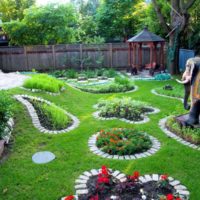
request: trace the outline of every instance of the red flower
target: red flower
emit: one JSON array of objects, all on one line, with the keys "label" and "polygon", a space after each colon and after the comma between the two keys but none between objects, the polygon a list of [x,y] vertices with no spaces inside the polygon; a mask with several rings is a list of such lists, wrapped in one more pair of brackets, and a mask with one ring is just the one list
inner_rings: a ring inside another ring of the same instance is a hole
[{"label": "red flower", "polygon": [[168,176],[166,175],[161,175],[161,180],[165,180],[164,181],[168,179]]},{"label": "red flower", "polygon": [[128,177],[130,178],[130,179],[134,181],[137,180],[138,180],[138,179],[140,175],[138,171],[133,172],[133,175]]},{"label": "red flower", "polygon": [[181,200],[181,198],[180,197],[176,197],[176,200]]},{"label": "red flower", "polygon": [[106,166],[102,166],[102,174],[106,175],[107,176],[108,175],[108,171]]},{"label": "red flower", "polygon": [[64,200],[74,200],[74,196],[72,195],[65,197]]},{"label": "red flower", "polygon": [[169,194],[166,196],[167,200],[173,200],[174,198],[173,194]]},{"label": "red flower", "polygon": [[90,199],[88,200],[99,200],[98,193],[97,195],[90,197]]},{"label": "red flower", "polygon": [[104,177],[101,173],[100,175],[99,173],[97,181],[99,183],[109,183],[109,178],[108,177]]}]

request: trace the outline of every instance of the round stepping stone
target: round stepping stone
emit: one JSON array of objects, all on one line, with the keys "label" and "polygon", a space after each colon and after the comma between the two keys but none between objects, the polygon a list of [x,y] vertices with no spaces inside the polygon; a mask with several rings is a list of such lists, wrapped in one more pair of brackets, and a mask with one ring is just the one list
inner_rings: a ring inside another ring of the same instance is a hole
[{"label": "round stepping stone", "polygon": [[42,151],[44,152],[39,152],[35,153],[32,157],[33,162],[37,164],[44,164],[50,162],[55,159],[55,155],[52,153],[48,151]]}]

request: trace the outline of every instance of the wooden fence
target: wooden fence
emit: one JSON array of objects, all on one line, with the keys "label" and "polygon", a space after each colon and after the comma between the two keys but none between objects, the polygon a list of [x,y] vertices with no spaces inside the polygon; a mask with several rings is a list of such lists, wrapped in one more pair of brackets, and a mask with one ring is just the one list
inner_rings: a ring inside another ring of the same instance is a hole
[{"label": "wooden fence", "polygon": [[[83,68],[87,69],[87,68],[91,69],[99,67],[110,67],[124,69],[128,67],[128,43],[108,43],[106,44],[95,45],[77,44],[55,45],[51,45],[46,46],[42,45],[21,47],[0,47],[0,69],[7,72],[16,71],[30,71],[33,69],[40,71],[45,71],[49,70],[73,68],[78,69],[82,63]],[[149,57],[149,49],[144,47],[143,52],[143,63],[148,63]]]}]

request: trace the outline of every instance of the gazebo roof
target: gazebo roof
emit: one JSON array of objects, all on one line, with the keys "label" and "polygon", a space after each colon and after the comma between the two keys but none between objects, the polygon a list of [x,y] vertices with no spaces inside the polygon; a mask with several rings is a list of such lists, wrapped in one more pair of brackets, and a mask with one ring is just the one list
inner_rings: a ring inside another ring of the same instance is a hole
[{"label": "gazebo roof", "polygon": [[128,42],[164,42],[165,40],[159,36],[153,33],[149,32],[147,28],[145,27],[142,31],[135,36],[129,39]]}]

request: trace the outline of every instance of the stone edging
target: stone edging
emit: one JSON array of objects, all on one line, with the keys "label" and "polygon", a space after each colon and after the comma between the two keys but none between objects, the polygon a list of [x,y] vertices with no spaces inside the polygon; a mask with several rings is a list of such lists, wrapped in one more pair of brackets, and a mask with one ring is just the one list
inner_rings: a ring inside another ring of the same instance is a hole
[{"label": "stone edging", "polygon": [[29,102],[25,99],[24,98],[36,99],[38,101],[43,102],[49,105],[53,105],[52,104],[51,102],[38,97],[31,96],[27,95],[15,95],[14,98],[21,102],[24,106],[25,105],[28,110],[30,116],[31,116],[33,124],[39,131],[43,133],[56,134],[68,132],[74,129],[78,126],[80,122],[77,117],[69,113],[64,110],[65,114],[72,118],[73,122],[73,124],[69,127],[65,129],[61,130],[54,130],[56,131],[49,130],[45,128],[41,125],[37,114],[34,108],[30,102]]},{"label": "stone edging", "polygon": [[[146,123],[150,121],[149,117],[146,116],[146,115],[159,113],[160,111],[160,109],[148,106],[147,108],[151,108],[155,110],[152,112],[146,112],[145,115],[141,115],[144,119],[140,121],[134,121],[128,120],[124,118],[112,117],[107,118],[105,117],[100,117],[99,115],[100,111],[97,111],[93,113],[94,118],[101,120],[110,120],[117,119],[122,121],[125,122],[132,124],[141,124]],[[94,105],[94,108],[96,108],[95,106],[97,105]]]},{"label": "stone edging", "polygon": [[[77,180],[76,178],[75,185],[76,195],[88,194],[87,184],[87,182],[91,176],[97,176],[100,171],[101,173],[101,169],[97,170],[98,169],[93,169],[89,171],[85,171],[82,175],[81,174]],[[169,177],[168,177],[170,186],[173,186],[176,191],[181,197],[186,196],[188,200],[190,194],[186,187],[183,185],[181,185],[180,181],[173,179],[175,178]],[[139,178],[139,182],[141,183],[145,183],[151,181],[157,181],[161,179],[161,175],[157,174],[151,174],[153,175],[148,175],[140,176]],[[125,182],[127,179],[125,174],[117,170],[113,171],[112,169],[108,169],[112,172],[111,175],[121,182]]]},{"label": "stone edging", "polygon": [[122,156],[116,155],[111,155],[100,150],[96,145],[96,141],[99,134],[99,132],[96,134],[95,134],[89,138],[88,145],[91,151],[95,154],[104,158],[107,158],[121,160],[129,160],[141,158],[147,157],[153,155],[151,154],[155,154],[160,148],[160,142],[154,137],[149,135],[150,139],[152,142],[152,147],[148,150],[146,152],[134,154],[132,155],[126,155]]},{"label": "stone edging", "polygon": [[172,132],[166,128],[165,124],[168,118],[172,116],[167,116],[169,117],[164,118],[159,121],[159,125],[161,129],[165,134],[171,138],[172,138],[184,145],[185,145],[194,149],[200,150],[200,147],[196,145],[186,141]]},{"label": "stone edging", "polygon": [[180,100],[182,103],[183,101],[183,99],[178,97],[174,97],[166,95],[160,94],[155,91],[155,89],[153,89],[152,88],[151,93],[156,95],[159,96],[173,99]]},{"label": "stone edging", "polygon": [[[42,90],[38,89],[29,89],[24,87],[20,87],[21,89],[35,93],[39,92],[43,92],[52,96],[57,96],[61,94],[59,91],[59,93],[55,93]],[[64,91],[64,90],[65,89],[61,90]]]},{"label": "stone edging", "polygon": [[4,130],[5,136],[1,138],[6,142],[4,143],[8,144],[10,139],[14,124],[14,122],[13,118],[10,118],[7,123],[7,125]]}]

